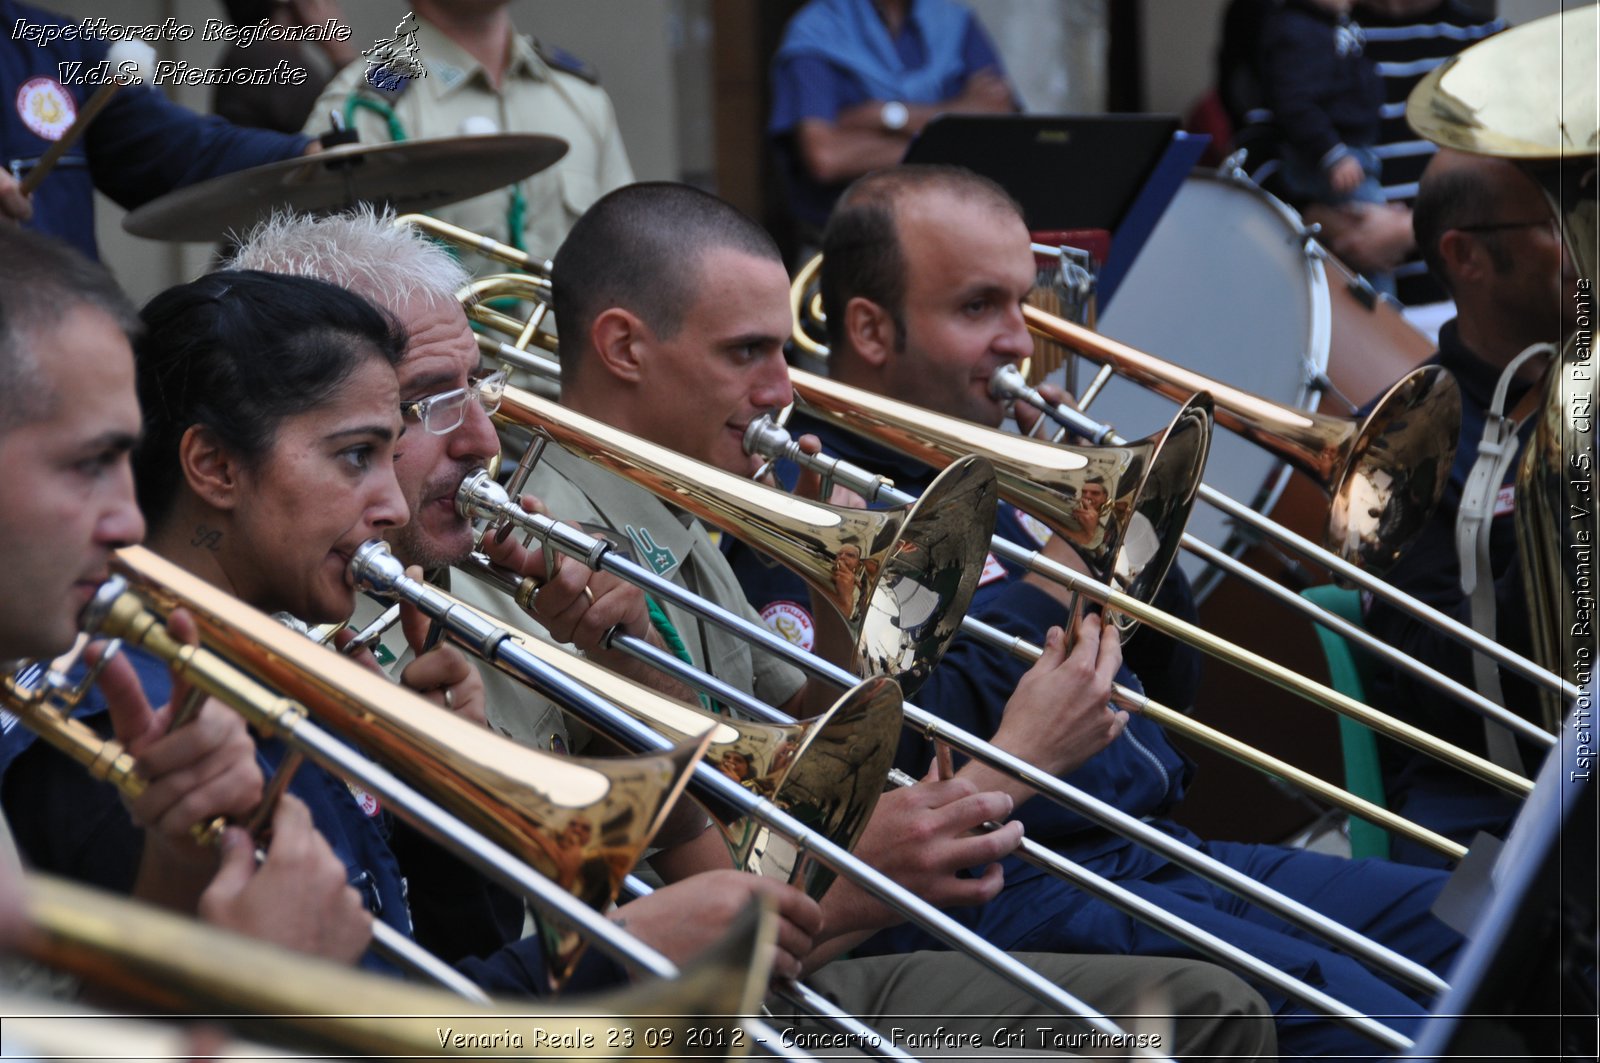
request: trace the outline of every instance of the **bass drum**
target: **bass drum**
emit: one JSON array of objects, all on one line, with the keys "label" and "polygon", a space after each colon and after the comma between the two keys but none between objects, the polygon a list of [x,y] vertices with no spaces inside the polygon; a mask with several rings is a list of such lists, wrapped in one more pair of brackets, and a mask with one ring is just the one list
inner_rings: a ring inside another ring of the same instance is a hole
[{"label": "bass drum", "polygon": [[[1296,212],[1246,179],[1206,174],[1187,179],[1099,319],[1100,333],[1194,371],[1291,407],[1345,416],[1432,355],[1432,343],[1403,319],[1395,303],[1374,298],[1368,286],[1313,241]],[[1273,454],[1221,428],[1213,441],[1205,482],[1321,543],[1325,509],[1317,498],[1308,513],[1295,497],[1284,499],[1289,471]],[[1091,408],[1095,418],[1114,424],[1124,437],[1137,438],[1160,427],[1172,415],[1172,403],[1124,380],[1114,379]],[[1237,557],[1248,543],[1215,508],[1199,503],[1188,529]],[[1182,563],[1202,598],[1220,575],[1187,554]]]},{"label": "bass drum", "polygon": [[[1310,239],[1298,214],[1245,179],[1205,174],[1187,179],[1105,310],[1099,331],[1131,346],[1285,405],[1345,416],[1432,355],[1433,343],[1405,322],[1395,304],[1373,298],[1369,288]],[[1336,716],[1209,658],[1193,711],[1210,725],[1332,781],[1343,778]],[[1286,799],[1266,777],[1206,749],[1185,746],[1202,768],[1178,815],[1205,837],[1274,842],[1291,839],[1314,822],[1320,812],[1303,799]],[[1180,557],[1199,595],[1201,626],[1297,671],[1327,681],[1326,664],[1311,623],[1237,578],[1228,577],[1184,552]],[[1205,482],[1320,543],[1329,508],[1320,487],[1257,446],[1221,428],[1214,436]],[[1306,567],[1202,502],[1196,505],[1188,529],[1278,582],[1293,588],[1325,581],[1325,572]],[[1089,411],[1131,439],[1153,431],[1172,416],[1172,403],[1124,380],[1114,379]]]}]

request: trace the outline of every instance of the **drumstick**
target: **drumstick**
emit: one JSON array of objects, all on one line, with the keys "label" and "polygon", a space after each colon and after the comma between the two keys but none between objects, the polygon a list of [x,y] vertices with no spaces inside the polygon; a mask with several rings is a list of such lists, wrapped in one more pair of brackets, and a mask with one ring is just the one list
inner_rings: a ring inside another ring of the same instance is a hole
[{"label": "drumstick", "polygon": [[143,41],[124,40],[112,45],[106,61],[118,72],[131,63],[135,69],[126,76],[120,72],[98,89],[82,108],[73,122],[63,134],[46,152],[20,183],[20,192],[25,196],[33,192],[65,153],[82,135],[94,118],[107,106],[118,89],[126,85],[153,79],[155,50]]}]

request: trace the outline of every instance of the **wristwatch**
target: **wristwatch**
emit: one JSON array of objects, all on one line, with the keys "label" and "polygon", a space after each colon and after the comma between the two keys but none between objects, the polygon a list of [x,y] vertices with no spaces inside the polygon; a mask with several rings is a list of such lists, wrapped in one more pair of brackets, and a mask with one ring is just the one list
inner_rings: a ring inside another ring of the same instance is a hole
[{"label": "wristwatch", "polygon": [[888,101],[883,104],[880,111],[880,120],[883,126],[887,131],[896,132],[903,130],[908,124],[909,112],[905,103],[898,101]]}]

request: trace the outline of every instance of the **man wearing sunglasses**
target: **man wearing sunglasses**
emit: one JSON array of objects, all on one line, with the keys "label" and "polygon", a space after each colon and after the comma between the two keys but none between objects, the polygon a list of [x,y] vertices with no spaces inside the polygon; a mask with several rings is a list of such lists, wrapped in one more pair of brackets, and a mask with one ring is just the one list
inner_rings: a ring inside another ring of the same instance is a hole
[{"label": "man wearing sunglasses", "polygon": [[[1451,370],[1461,386],[1463,413],[1460,443],[1444,498],[1423,532],[1387,577],[1393,584],[1462,621],[1476,624],[1472,596],[1463,590],[1463,569],[1470,565],[1484,588],[1479,614],[1488,606],[1487,633],[1519,652],[1529,653],[1527,604],[1514,524],[1518,462],[1509,451],[1503,468],[1484,468],[1483,490],[1468,491],[1498,384],[1508,375],[1502,412],[1519,424],[1511,452],[1531,437],[1548,358],[1536,355],[1510,368],[1521,352],[1538,343],[1559,344],[1576,327],[1579,302],[1574,265],[1564,251],[1556,219],[1539,186],[1512,162],[1441,150],[1423,175],[1413,216],[1417,242],[1432,273],[1454,297],[1458,315],[1441,329],[1436,362]],[[1480,829],[1503,837],[1519,802],[1424,756],[1384,744],[1380,750],[1391,809],[1467,845]],[[1373,703],[1391,706],[1403,717],[1441,738],[1519,771],[1537,771],[1538,752],[1515,744],[1504,729],[1480,722],[1450,699],[1407,675],[1383,668],[1376,674]],[[1537,711],[1533,687],[1508,673],[1476,675],[1471,654],[1456,641],[1384,602],[1375,601],[1367,608],[1366,625],[1388,644],[1494,696],[1491,686],[1498,680],[1507,708],[1530,715]],[[1409,862],[1439,865],[1439,855],[1398,837],[1391,842],[1392,857]],[[1480,527],[1488,542],[1488,572],[1477,568],[1477,537]],[[1465,552],[1460,548],[1459,524],[1469,525]],[[1482,496],[1481,507],[1462,503],[1473,495]]]}]

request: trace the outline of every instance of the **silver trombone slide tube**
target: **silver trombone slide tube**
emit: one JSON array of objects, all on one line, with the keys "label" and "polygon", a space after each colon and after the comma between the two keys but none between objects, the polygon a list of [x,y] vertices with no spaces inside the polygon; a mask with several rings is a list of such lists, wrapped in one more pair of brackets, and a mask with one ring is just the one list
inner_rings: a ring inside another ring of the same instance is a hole
[{"label": "silver trombone slide tube", "polygon": [[[1017,853],[1024,861],[1053,873],[1069,883],[1161,931],[1213,961],[1254,979],[1290,997],[1299,999],[1340,1023],[1395,1051],[1407,1051],[1413,1042],[1390,1026],[1360,1012],[1331,995],[1263,961],[1214,934],[1179,917],[1098,874],[1040,844],[1025,838]],[[915,781],[897,769],[890,772],[890,780],[900,786],[913,785]],[[1000,824],[985,824],[992,830]]]},{"label": "silver trombone slide tube", "polygon": [[[1252,570],[1243,564],[1185,531],[1181,540],[1184,548],[1252,584],[1316,622],[1331,629],[1370,652],[1421,678],[1471,709],[1543,748],[1552,747],[1556,737],[1439,671],[1394,649],[1368,632]],[[746,434],[746,448],[770,459],[784,458],[831,478],[874,503],[903,504],[916,496],[895,487],[888,479],[848,462],[822,454],[810,455],[800,451],[791,434],[768,417],[753,420]],[[1061,583],[1070,582],[1069,570],[1039,552],[996,535],[990,541],[996,556]]]},{"label": "silver trombone slide tube", "polygon": [[[268,692],[264,686],[218,655],[209,654],[207,667],[188,667],[183,675],[193,686],[236,706],[253,726],[277,736],[336,776],[356,781],[432,840],[534,904],[565,921],[620,962],[661,978],[675,977],[677,969],[666,957],[633,937],[577,898],[473,829],[469,825],[381,765],[364,756],[309,720],[302,706]],[[115,576],[101,590],[83,616],[86,629],[95,630],[105,614],[95,604],[114,600],[127,585]],[[229,693],[246,689],[257,690],[254,705],[272,705],[272,711],[258,714],[240,705]]]},{"label": "silver trombone slide tube", "polygon": [[[1159,930],[1202,955],[1301,1001],[1393,1050],[1403,1050],[1411,1044],[1404,1036],[1318,989],[1148,901],[1026,837],[1017,853],[1020,857]],[[644,639],[614,631],[608,638],[608,645],[652,666],[760,721],[783,725],[795,723],[794,719],[771,705],[654,646]],[[519,578],[478,558],[464,567],[467,572],[500,589],[515,592]],[[897,769],[891,771],[888,781],[899,787],[914,786],[916,781]],[[630,876],[624,888],[635,890],[635,880]],[[989,823],[987,829],[997,829],[999,824]],[[641,881],[637,887],[648,889]]]},{"label": "silver trombone slide tube", "polygon": [[[968,952],[1007,980],[1068,1015],[1076,1016],[1092,1029],[1113,1037],[1127,1037],[1126,1033],[1084,1003],[937,910],[912,893],[738,783],[702,760],[694,768],[692,782],[697,791],[776,831],[869,894],[913,920],[952,947]],[[628,747],[643,751],[670,748],[668,739],[533,655],[516,641],[508,630],[456,604],[427,584],[406,577],[402,567],[381,542],[370,542],[357,551],[349,570],[354,584],[383,598],[408,601],[442,626],[449,637],[489,660],[515,670],[550,698]]]},{"label": "silver trombone slide tube", "polygon": [[[871,1056],[900,1063],[916,1063],[916,1059],[863,1021],[840,1008],[828,999],[798,980],[775,978],[772,984],[773,991],[813,1015],[831,1029],[850,1038],[852,1046]],[[649,895],[654,888],[636,876],[630,874],[624,878],[622,892],[636,898]]]},{"label": "silver trombone slide tube", "polygon": [[[1332,571],[1338,577],[1372,592],[1417,619],[1441,629],[1473,649],[1488,656],[1531,681],[1572,701],[1579,695],[1579,687],[1421,601],[1208,485],[1200,484],[1198,497],[1235,519],[1265,533],[1307,559]],[[1111,427],[1069,407],[1053,405],[1036,390],[1028,386],[1014,369],[1012,373],[996,372],[992,387],[999,396],[1019,399],[1036,408],[1068,430],[1099,443],[1121,444],[1125,441]]]},{"label": "silver trombone slide tube", "polygon": [[[1017,779],[1098,826],[1136,842],[1171,861],[1313,933],[1317,933],[1353,955],[1384,968],[1426,992],[1437,993],[1448,987],[1445,982],[1426,968],[1296,900],[1156,830],[1111,805],[907,701],[901,706],[906,721],[925,737],[939,741]],[[512,521],[541,538],[546,549],[555,549],[596,570],[610,572],[712,624],[736,634],[815,677],[846,690],[860,681],[850,672],[803,649],[765,627],[721,607],[613,552],[610,542],[513,505],[502,488],[482,472],[464,481],[457,495],[458,509],[467,517]]]}]

